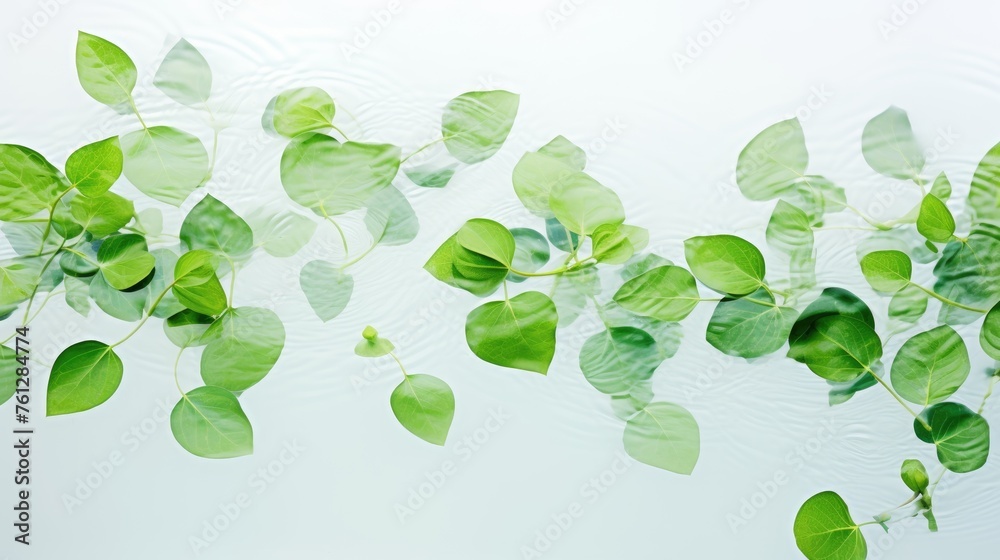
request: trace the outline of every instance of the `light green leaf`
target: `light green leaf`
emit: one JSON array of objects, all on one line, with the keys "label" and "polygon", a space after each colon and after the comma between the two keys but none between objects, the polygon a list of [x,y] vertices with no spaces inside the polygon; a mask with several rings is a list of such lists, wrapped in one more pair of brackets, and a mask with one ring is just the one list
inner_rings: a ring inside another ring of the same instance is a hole
[{"label": "light green leaf", "polygon": [[539,292],[525,292],[506,301],[490,302],[476,308],[469,314],[466,324],[466,336],[469,347],[482,360],[497,365],[546,374],[555,352],[555,334],[558,318],[556,307],[547,296]]},{"label": "light green leaf", "polygon": [[736,296],[750,294],[762,287],[765,275],[765,262],[762,254],[754,245],[739,237],[731,235],[715,235],[689,238],[685,243],[685,257],[695,277],[709,288],[719,292]]},{"label": "light green leaf", "polygon": [[235,260],[248,256],[253,247],[253,233],[249,225],[226,205],[211,195],[207,195],[195,205],[187,215],[182,223],[179,236],[182,247],[188,250],[203,249],[227,258]]},{"label": "light green leaf", "polygon": [[956,225],[953,215],[941,199],[932,194],[928,194],[921,203],[919,213],[916,224],[918,232],[930,241],[942,243],[950,240],[955,233]]},{"label": "light green leaf", "polygon": [[858,376],[870,370],[881,357],[883,350],[881,340],[872,328],[863,321],[843,315],[830,315],[817,319],[812,326],[813,331],[803,342],[801,353],[805,364],[817,375],[833,382],[847,382],[855,380]]},{"label": "light green leaf", "polygon": [[[170,287],[174,280],[174,273],[179,257],[172,249],[161,248],[150,251],[156,262],[153,277],[148,286],[148,295],[145,307],[151,315],[160,318],[167,318],[186,309],[177,299]],[[155,308],[152,307],[156,299],[163,294]]]},{"label": "light green leaf", "polygon": [[130,102],[137,79],[137,70],[129,56],[117,46],[102,38],[79,31],[76,49],[76,65],[79,80],[83,88],[92,98],[105,105],[116,106]]},{"label": "light green leaf", "polygon": [[515,239],[509,230],[501,224],[491,220],[478,218],[467,221],[457,233],[457,241],[463,248],[496,261],[508,267],[512,264],[515,251]]},{"label": "light green leaf", "polygon": [[362,333],[363,340],[358,343],[355,348],[355,354],[361,357],[374,358],[389,355],[395,348],[392,342],[385,338],[380,337],[377,330],[370,326],[366,326]]},{"label": "light green leaf", "polygon": [[285,332],[282,322],[275,313],[267,309],[252,307],[231,308],[220,316],[208,329],[202,337],[207,343],[201,357],[201,376],[207,385],[216,386],[235,392],[241,392],[255,385],[269,373],[280,356],[285,344]]},{"label": "light green leaf", "polygon": [[1000,360],[1000,302],[989,311],[986,316],[980,332],[980,342],[983,349],[990,357],[996,360]]},{"label": "light green leaf", "polygon": [[236,396],[231,392],[218,387],[206,386],[197,388],[184,395],[171,412],[170,420],[171,430],[175,438],[184,449],[196,456],[215,459],[245,456],[253,453],[253,429]]},{"label": "light green leaf", "polygon": [[362,208],[375,193],[389,186],[396,175],[400,164],[400,149],[394,145],[351,142],[342,144],[330,137],[319,134],[307,134],[295,138],[284,150],[281,160],[281,181],[286,192],[291,199],[321,216],[334,216]]},{"label": "light green leaf", "polygon": [[561,136],[534,152],[527,152],[515,166],[512,179],[515,192],[526,208],[534,214],[547,218],[553,216],[549,205],[550,194],[554,186],[578,172],[582,171],[586,162],[586,154],[580,149]]},{"label": "light green leaf", "polygon": [[172,291],[180,303],[190,310],[207,315],[214,316],[223,312],[228,306],[226,295],[216,274],[213,254],[205,250],[194,250],[186,253],[179,258],[174,269],[174,279]]},{"label": "light green leaf", "polygon": [[847,402],[857,393],[876,385],[877,381],[872,373],[865,373],[851,381],[845,382],[838,382],[828,381],[830,388],[828,398],[829,405],[833,406]]},{"label": "light green leaf", "polygon": [[135,227],[142,232],[148,237],[155,237],[161,235],[163,231],[163,218],[162,211],[157,208],[147,208],[136,213],[135,218],[136,222]]},{"label": "light green leaf", "polygon": [[441,245],[424,265],[424,269],[431,273],[437,279],[449,285],[463,289],[479,296],[485,296],[496,290],[507,276],[508,272],[508,267],[488,257],[483,256],[463,248],[458,242],[456,234],[449,238]]},{"label": "light green leaf", "polygon": [[694,278],[685,268],[674,266],[661,266],[645,272],[626,282],[613,296],[614,301],[627,310],[640,315],[651,317],[664,321],[680,321],[689,315],[701,300]]},{"label": "light green leaf", "polygon": [[389,246],[403,245],[413,240],[419,232],[419,221],[412,207],[406,197],[395,187],[390,185],[374,194],[366,203],[367,211],[364,219],[367,229],[377,243]]},{"label": "light green leaf", "polygon": [[904,110],[892,106],[872,119],[865,125],[862,137],[862,147],[864,158],[871,168],[882,175],[899,179],[917,179],[925,163],[925,157],[913,134],[908,116]]},{"label": "light green leaf", "polygon": [[787,254],[793,254],[799,251],[805,251],[811,254],[814,243],[814,235],[809,217],[799,208],[780,199],[773,211],[766,229],[766,238],[768,245]]},{"label": "light green leaf", "polygon": [[650,379],[656,369],[663,361],[655,339],[648,333],[638,328],[630,327],[613,327],[592,336],[585,342],[580,351],[579,363],[581,370],[588,381],[594,388],[606,394],[616,394],[629,392],[636,385]]},{"label": "light green leaf", "polygon": [[87,317],[91,309],[89,295],[90,286],[88,282],[71,276],[65,277],[64,284],[66,289],[65,298],[67,305],[79,313],[82,317]]},{"label": "light green leaf", "polygon": [[858,525],[853,521],[847,505],[839,495],[829,490],[813,496],[804,503],[797,514],[794,523],[794,532],[796,544],[801,552],[810,560],[865,560],[867,556],[867,545]]},{"label": "light green leaf", "polygon": [[888,250],[884,251],[876,251],[866,254],[860,261],[861,270],[866,279],[873,289],[880,292],[895,293],[910,285],[912,270],[912,263],[908,254],[895,250]]},{"label": "light green leaf", "polygon": [[212,317],[195,312],[188,309],[184,309],[166,319],[163,323],[164,332],[169,340],[178,347],[185,348],[199,346],[207,343],[202,338],[205,333],[214,321]]},{"label": "light green leaf", "polygon": [[823,176],[808,175],[795,182],[791,188],[781,193],[781,198],[805,212],[812,227],[822,226],[825,214],[838,212],[847,208],[846,191]]},{"label": "light green leaf", "polygon": [[129,133],[121,137],[121,144],[124,156],[124,175],[141,192],[159,201],[179,207],[192,192],[206,181],[209,175],[209,158],[204,146],[198,138],[179,129],[167,126],[155,126]]},{"label": "light green leaf", "polygon": [[[960,473],[972,472],[982,467],[987,461],[990,446],[989,425],[983,417],[960,403],[944,402],[927,407],[920,415],[920,419],[914,420],[914,432],[920,440],[935,445],[938,459],[944,467],[953,472]],[[925,422],[930,426],[930,430],[926,429],[921,421]]]},{"label": "light green leaf", "polygon": [[324,322],[330,321],[344,311],[350,300],[354,286],[354,278],[328,262],[320,260],[308,262],[300,271],[300,285],[310,305],[320,319]]},{"label": "light green leaf", "polygon": [[59,235],[52,235],[51,230],[48,238],[43,241],[44,225],[40,223],[5,222],[0,226],[3,236],[17,255],[31,256],[43,253],[52,253],[59,247],[61,240]]},{"label": "light green leaf", "polygon": [[724,298],[716,307],[707,328],[706,339],[714,347],[726,354],[748,359],[764,356],[775,352],[783,346],[798,315],[796,309],[776,305],[773,296],[762,288],[749,297],[737,299]]},{"label": "light green leaf", "polygon": [[130,222],[134,215],[134,207],[133,202],[111,192],[106,192],[93,198],[86,196],[77,196],[73,198],[70,204],[72,216],[90,233],[96,238],[102,238],[116,233]]},{"label": "light green leaf", "polygon": [[72,153],[66,161],[66,177],[81,194],[90,197],[96,197],[108,191],[121,175],[123,167],[123,154],[118,136],[114,136],[100,141],[85,145]]},{"label": "light green leaf", "polygon": [[600,294],[600,279],[594,268],[586,268],[557,276],[554,282],[554,288],[552,298],[558,310],[558,326],[563,327],[574,323],[585,310],[590,303],[589,296]]},{"label": "light green leaf", "polygon": [[167,54],[158,69],[153,80],[153,84],[168,96],[179,103],[190,106],[201,106],[206,103],[211,93],[212,83],[212,72],[204,56],[192,45],[182,37]]},{"label": "light green leaf", "polygon": [[583,172],[578,172],[562,180],[552,188],[549,199],[549,206],[556,219],[571,232],[582,235],[591,235],[599,226],[607,224],[616,225],[623,223],[625,219],[624,209],[620,199],[615,193]]},{"label": "light green leaf", "polygon": [[626,281],[630,280],[654,268],[665,266],[673,266],[673,262],[665,258],[653,253],[637,255],[630,259],[619,272],[620,277]]},{"label": "light green leaf", "polygon": [[290,139],[302,133],[330,129],[335,115],[335,105],[333,100],[325,90],[314,87],[304,87],[287,90],[278,95],[272,102],[271,125],[276,132]]},{"label": "light green leaf", "polygon": [[397,420],[409,431],[427,442],[437,445],[444,445],[454,416],[455,402],[454,395],[450,387],[443,381],[433,376],[422,374],[407,375],[393,391],[390,398],[390,405]]},{"label": "light green leaf", "polygon": [[29,217],[51,206],[61,195],[72,187],[65,177],[39,153],[22,146],[10,144],[0,144],[0,221],[12,221]]},{"label": "light green leaf", "polygon": [[700,432],[696,420],[687,410],[677,404],[662,402],[654,402],[646,406],[627,422],[623,439],[626,452],[635,459],[649,465],[679,474],[688,475],[692,473],[700,455]]},{"label": "light green leaf", "polygon": [[924,314],[928,305],[928,295],[918,287],[911,284],[894,294],[890,301],[888,311],[888,316],[893,319],[912,324],[917,322]]},{"label": "light green leaf", "polygon": [[62,351],[53,364],[49,378],[46,397],[46,415],[51,416],[74,413],[91,409],[105,402],[114,394],[121,382],[123,373],[123,365],[121,360],[109,345],[97,341],[89,340],[74,344]]},{"label": "light green leaf", "polygon": [[957,391],[966,380],[971,370],[970,360],[965,343],[960,335],[950,326],[943,325],[931,330],[917,334],[905,342],[899,350],[892,365],[891,372],[892,385],[900,396],[913,403],[925,406],[945,400]]},{"label": "light green leaf", "polygon": [[18,376],[15,370],[20,366],[15,360],[17,356],[16,351],[5,346],[0,346],[0,406],[8,400],[16,393]]},{"label": "light green leaf", "polygon": [[[516,228],[509,230],[515,241],[515,250],[512,262],[512,268],[520,271],[533,273],[538,271],[547,264],[550,258],[550,250],[548,241],[541,233],[529,228]],[[509,272],[508,279],[514,282],[522,282],[528,278]]]},{"label": "light green leaf", "polygon": [[[1000,282],[995,281],[1000,275],[1000,259],[994,257],[1000,253],[1000,227],[990,224],[983,224],[972,231],[965,241],[956,240],[948,243],[934,269],[937,280],[933,290],[948,299],[969,306],[981,309],[989,309],[1000,300]],[[948,305],[942,305],[939,320],[947,324],[968,323],[978,318],[981,314],[964,310]]]},{"label": "light green leaf", "polygon": [[317,227],[315,222],[306,216],[291,212],[270,213],[267,209],[261,209],[250,214],[248,219],[258,244],[271,256],[282,258],[291,257],[300,251],[311,239]]},{"label": "light green leaf", "polygon": [[110,286],[118,290],[127,290],[147,278],[154,269],[155,259],[148,251],[145,239],[137,234],[123,234],[111,236],[104,240],[97,252],[97,260],[104,278]]},{"label": "light green leaf", "polygon": [[592,236],[592,257],[598,262],[610,264],[622,264],[628,261],[635,253],[636,249],[629,236],[629,226],[610,224],[605,224],[596,228]]},{"label": "light green leaf", "polygon": [[577,171],[582,171],[586,165],[587,161],[587,157],[586,152],[563,136],[559,135],[538,150],[538,153],[560,160]]},{"label": "light green leaf", "polygon": [[512,127],[519,105],[519,96],[503,90],[494,90],[465,93],[451,100],[446,106],[442,120],[442,134],[446,148],[456,159],[467,164],[478,163],[494,155],[503,145]]},{"label": "light green leaf", "polygon": [[767,128],[752,139],[740,154],[737,162],[736,175],[737,184],[744,195],[751,200],[771,200],[794,188],[795,184],[805,173],[809,158],[800,121],[796,118],[777,123]]},{"label": "light green leaf", "polygon": [[1000,225],[1000,142],[990,149],[980,162],[973,176],[970,191],[968,197],[968,206],[971,210],[974,226],[987,222]]},{"label": "light green leaf", "polygon": [[19,258],[11,261],[6,261],[0,264],[0,306],[12,305],[17,304],[28,299],[33,291],[38,280],[38,269],[34,267],[28,258]]},{"label": "light green leaf", "polygon": [[925,467],[921,461],[913,459],[905,459],[901,466],[901,478],[906,486],[915,493],[922,493],[926,492],[930,481],[929,476]]}]

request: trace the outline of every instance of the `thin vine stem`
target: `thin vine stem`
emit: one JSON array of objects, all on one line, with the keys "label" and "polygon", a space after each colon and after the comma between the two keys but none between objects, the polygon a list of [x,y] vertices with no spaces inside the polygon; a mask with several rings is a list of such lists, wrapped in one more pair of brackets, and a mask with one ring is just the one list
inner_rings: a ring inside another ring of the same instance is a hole
[{"label": "thin vine stem", "polygon": [[179,377],[178,373],[179,365],[180,360],[186,347],[181,347],[176,356],[173,366],[173,375],[176,386],[183,398],[187,400],[187,395],[183,390],[179,382]]},{"label": "thin vine stem", "polygon": [[157,307],[165,296],[172,288],[175,282],[171,282],[166,288],[153,302],[149,310],[140,322],[136,326],[135,328],[119,341],[111,345],[110,345],[112,349],[124,343],[137,333],[141,328],[153,315]]},{"label": "thin vine stem", "polygon": [[401,361],[394,352],[389,352],[389,354],[396,362],[404,376],[404,378],[408,379],[410,375],[405,368]]},{"label": "thin vine stem", "polygon": [[443,142],[453,136],[442,137],[427,143],[420,147],[415,151],[411,153],[404,158],[400,162],[400,166],[401,166],[414,156],[439,143]]},{"label": "thin vine stem", "polygon": [[985,314],[989,311],[969,306],[957,302],[943,296],[934,291],[914,282],[910,282],[911,285],[916,287],[928,295],[948,305],[980,314]]},{"label": "thin vine stem", "polygon": [[931,430],[930,425],[915,412],[886,382],[869,367],[865,367],[865,371],[869,374],[892,395],[895,400],[905,409],[925,428],[929,431]]}]

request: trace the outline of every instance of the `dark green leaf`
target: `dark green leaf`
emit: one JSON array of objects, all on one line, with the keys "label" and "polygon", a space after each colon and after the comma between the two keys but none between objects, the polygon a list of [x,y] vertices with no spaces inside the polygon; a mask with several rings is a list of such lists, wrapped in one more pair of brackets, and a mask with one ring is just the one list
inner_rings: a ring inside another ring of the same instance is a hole
[{"label": "dark green leaf", "polygon": [[773,296],[762,289],[748,297],[737,299],[724,299],[717,305],[707,328],[706,339],[711,345],[726,354],[749,359],[764,356],[775,352],[783,346],[796,319],[798,313],[795,309],[776,305]]},{"label": "dark green leaf", "polygon": [[891,370],[891,381],[898,394],[908,401],[924,406],[943,401],[956,392],[966,380],[971,370],[971,364],[965,343],[960,335],[950,326],[943,325],[931,330],[917,334],[905,342],[899,350],[893,362]]},{"label": "dark green leaf", "polygon": [[249,225],[226,205],[210,195],[206,196],[194,206],[184,219],[180,231],[180,240],[183,248],[187,250],[203,249],[234,260],[247,256],[253,247],[253,233]]},{"label": "dark green leaf", "polygon": [[[937,456],[942,465],[952,472],[965,473],[974,471],[982,467],[987,461],[990,445],[989,426],[985,419],[965,406],[957,403],[945,402],[933,405],[922,412],[919,420],[914,420],[914,429],[918,438],[927,443],[936,445]],[[921,420],[930,426],[930,431],[925,428]]]}]

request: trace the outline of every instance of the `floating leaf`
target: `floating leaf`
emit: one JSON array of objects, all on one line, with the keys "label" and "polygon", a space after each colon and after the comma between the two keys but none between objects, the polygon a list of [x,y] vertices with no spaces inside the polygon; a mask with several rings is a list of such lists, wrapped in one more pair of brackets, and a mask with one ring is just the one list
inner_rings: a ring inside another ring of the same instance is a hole
[{"label": "floating leaf", "polygon": [[441,130],[445,146],[451,155],[463,163],[472,164],[488,159],[502,147],[512,127],[519,105],[519,96],[510,92],[501,90],[465,93],[451,100],[444,109]]},{"label": "floating leaf", "polygon": [[111,106],[117,106],[130,102],[137,79],[137,70],[129,56],[117,46],[102,38],[79,31],[76,49],[76,66],[79,80],[86,93],[99,102]]},{"label": "floating leaf", "polygon": [[366,203],[368,208],[364,221],[369,232],[377,243],[389,246],[402,245],[408,243],[414,239],[419,231],[419,221],[412,207],[406,197],[396,187],[390,186],[373,195]]},{"label": "floating leaf", "polygon": [[628,235],[629,231],[625,225],[604,224],[595,229],[592,236],[592,256],[598,263],[617,264],[622,264],[628,261],[635,253],[636,249]]},{"label": "floating leaf", "polygon": [[324,322],[330,321],[344,311],[350,300],[354,286],[354,278],[328,262],[320,260],[308,262],[300,271],[300,285],[310,305],[320,319]]},{"label": "floating leaf", "polygon": [[[920,419],[914,420],[914,430],[919,440],[936,445],[937,456],[942,465],[952,472],[965,473],[974,471],[982,467],[987,461],[990,446],[989,425],[983,417],[961,404],[949,402],[943,402],[928,407],[920,415]],[[925,422],[931,427],[928,431],[921,422]]]},{"label": "floating leaf", "polygon": [[37,269],[31,265],[29,260],[22,258],[0,264],[0,305],[8,305],[17,304],[27,299],[34,290],[37,280]]},{"label": "floating leaf", "polygon": [[258,244],[271,256],[283,258],[291,257],[300,251],[311,239],[316,229],[316,223],[310,218],[291,212],[284,212],[272,214],[263,209],[249,215],[248,219]]},{"label": "floating leaf", "polygon": [[853,521],[846,503],[837,493],[826,491],[815,495],[808,499],[799,510],[794,521],[794,532],[796,544],[801,552],[810,560],[865,560],[867,556],[867,545],[858,525]]},{"label": "floating leaf", "polygon": [[577,147],[560,136],[537,151],[526,153],[515,166],[512,178],[515,193],[527,209],[536,215],[547,218],[553,216],[549,206],[550,194],[555,186],[583,169],[586,162],[586,155]]},{"label": "floating leaf", "polygon": [[632,327],[613,327],[592,336],[585,342],[580,351],[579,363],[581,370],[588,381],[594,388],[606,394],[617,394],[630,391],[634,386],[651,378],[655,370],[663,361],[655,339],[643,330]]},{"label": "floating leaf", "polygon": [[686,259],[695,277],[704,284],[715,291],[736,296],[753,293],[763,286],[765,271],[765,264],[763,256],[755,246],[744,239],[731,235],[715,235],[689,238],[684,244]]},{"label": "floating leaf", "polygon": [[9,144],[0,144],[0,221],[12,221],[30,217],[39,212],[50,207],[62,194],[71,188],[66,178],[40,154],[26,147]]},{"label": "floating leaf", "polygon": [[454,416],[455,400],[452,390],[445,382],[433,376],[422,374],[406,375],[404,379],[393,391],[390,398],[390,405],[397,420],[409,431],[427,442],[437,445],[444,445]]},{"label": "floating leaf", "polygon": [[214,321],[212,317],[186,309],[169,317],[163,324],[165,334],[170,341],[181,348],[199,346],[207,343],[201,339],[205,333]]},{"label": "floating leaf", "polygon": [[941,172],[935,179],[931,188],[930,193],[945,202],[952,196],[952,185],[944,172]]},{"label": "floating leaf", "polygon": [[[937,278],[934,288],[935,292],[950,300],[969,306],[984,309],[989,309],[1000,300],[1000,283],[995,281],[1000,275],[1000,260],[994,257],[1000,253],[1000,227],[985,223],[971,232],[965,241],[956,240],[948,243],[934,269],[934,273]],[[967,323],[978,318],[981,314],[964,310],[948,305],[942,305],[939,320],[946,324]]]},{"label": "floating leaf", "polygon": [[236,396],[231,392],[218,387],[205,386],[196,388],[184,395],[171,412],[170,420],[171,430],[175,438],[184,449],[197,456],[212,459],[238,457],[253,454],[253,433],[251,424],[242,409]]},{"label": "floating leaf", "polygon": [[631,312],[665,321],[679,321],[688,316],[701,300],[694,278],[685,268],[674,266],[661,266],[645,272],[626,282],[614,295],[614,301]]},{"label": "floating leaf", "polygon": [[988,222],[995,224],[1000,224],[1000,142],[990,149],[980,162],[973,176],[968,197],[968,204],[973,216],[973,224],[978,225]]},{"label": "floating leaf", "polygon": [[888,311],[888,316],[893,319],[912,324],[917,322],[924,314],[927,308],[928,302],[928,295],[918,287],[912,284],[895,293],[890,301]]},{"label": "floating leaf", "polygon": [[395,348],[390,340],[380,337],[376,329],[370,326],[366,326],[362,334],[363,340],[356,345],[355,352],[359,357],[374,358],[389,355]]},{"label": "floating leaf", "polygon": [[796,118],[779,122],[767,128],[752,139],[740,154],[737,162],[736,175],[737,184],[744,195],[751,200],[768,200],[779,197],[785,192],[794,188],[795,182],[804,175],[808,164],[808,154],[800,121]]},{"label": "floating leaf", "polygon": [[869,253],[862,258],[860,262],[861,269],[866,279],[873,289],[880,292],[895,293],[909,285],[912,273],[912,263],[908,255],[900,251],[889,250],[887,251],[877,251]]},{"label": "floating leaf", "polygon": [[768,245],[788,254],[792,254],[801,251],[806,251],[811,255],[814,242],[814,235],[809,218],[802,210],[793,205],[782,200],[779,200],[773,211],[766,230],[766,237]]},{"label": "floating leaf", "polygon": [[82,226],[89,233],[96,238],[102,238],[116,233],[130,222],[134,215],[134,207],[133,202],[111,192],[106,192],[93,198],[86,196],[75,196],[70,204],[72,215]]},{"label": "floating leaf", "polygon": [[203,55],[185,39],[181,38],[165,56],[153,79],[153,84],[168,96],[179,103],[190,106],[200,106],[206,103],[211,93],[212,85],[212,72]]},{"label": "floating leaf", "polygon": [[724,298],[716,307],[707,328],[706,339],[711,345],[726,354],[749,359],[771,354],[783,346],[797,317],[797,311],[792,308],[775,305],[773,296],[762,289],[748,297],[737,299]]},{"label": "floating leaf", "polygon": [[600,226],[607,224],[616,225],[623,223],[625,219],[624,209],[618,196],[611,190],[601,184],[585,173],[578,172],[562,180],[552,189],[549,199],[549,205],[555,218],[571,232],[582,235],[590,235]]},{"label": "floating leaf", "polygon": [[102,311],[120,320],[130,322],[142,319],[148,293],[148,287],[138,291],[120,291],[110,286],[102,275],[95,275],[90,282],[90,296]]},{"label": "floating leaf", "polygon": [[892,365],[891,372],[892,385],[900,396],[913,403],[925,406],[945,400],[957,391],[966,380],[971,370],[971,364],[965,343],[960,335],[950,326],[943,325],[931,330],[917,334],[905,342],[899,350]]},{"label": "floating leaf", "polygon": [[194,250],[186,253],[179,258],[174,269],[174,281],[172,287],[172,292],[180,303],[190,310],[207,315],[216,316],[228,307],[226,296],[215,271],[213,256],[210,252],[203,250]]},{"label": "floating leaf", "polygon": [[677,404],[662,402],[654,402],[646,406],[627,422],[623,438],[626,452],[639,461],[652,466],[687,476],[692,473],[700,455],[700,433],[696,420],[687,410]]},{"label": "floating leaf", "polygon": [[[541,233],[529,228],[516,228],[509,230],[515,241],[515,250],[512,262],[512,268],[525,272],[537,272],[548,263],[550,256],[549,243]],[[508,273],[508,279],[514,282],[523,282],[527,278],[513,273]]]},{"label": "floating leaf", "polygon": [[918,232],[930,241],[942,243],[950,240],[954,235],[956,227],[955,220],[950,211],[941,199],[932,194],[928,194],[921,203],[919,213],[916,224]]},{"label": "floating leaf", "polygon": [[913,134],[908,116],[904,110],[892,106],[872,119],[865,125],[862,137],[862,149],[865,160],[874,171],[886,176],[899,179],[917,179],[925,163],[924,154]]},{"label": "floating leaf", "polygon": [[122,234],[108,237],[101,245],[97,253],[97,260],[104,278],[110,286],[118,290],[128,290],[149,276],[155,266],[155,258],[150,254],[145,240],[142,236],[135,234]]},{"label": "floating leaf", "polygon": [[466,336],[469,347],[482,360],[497,365],[546,374],[555,352],[555,334],[558,316],[555,306],[550,298],[539,292],[525,292],[506,301],[490,302],[477,307],[469,314],[466,324]]},{"label": "floating leaf", "polygon": [[219,387],[235,392],[241,392],[255,385],[269,373],[280,356],[285,344],[285,332],[282,322],[275,313],[267,309],[252,307],[231,308],[221,315],[208,329],[202,337],[207,342],[201,360],[201,376],[207,385]]},{"label": "floating leaf", "polygon": [[114,136],[100,141],[85,145],[72,153],[66,161],[66,177],[80,193],[88,197],[96,197],[106,193],[122,174],[123,164],[123,154],[118,136]]},{"label": "floating leaf", "polygon": [[65,298],[66,303],[83,317],[88,317],[91,308],[90,304],[89,293],[90,287],[88,282],[74,277],[65,277],[64,284],[66,289]]},{"label": "floating leaf", "polygon": [[785,201],[799,208],[807,215],[812,226],[819,226],[823,224],[825,214],[838,212],[847,208],[846,191],[823,176],[808,175],[796,181],[790,189],[782,192],[780,196]]},{"label": "floating leaf", "polygon": [[546,234],[552,245],[564,252],[571,253],[580,247],[581,243],[579,236],[577,234],[570,231],[556,219],[554,217],[546,219]]},{"label": "floating leaf", "polygon": [[265,120],[270,117],[270,125],[277,133],[289,138],[308,132],[330,129],[335,113],[335,105],[333,100],[325,90],[314,87],[304,87],[287,90],[278,95],[272,102],[270,114],[265,116]]},{"label": "floating leaf", "polygon": [[226,205],[209,194],[196,204],[187,215],[182,223],[179,236],[183,248],[187,250],[203,249],[230,259],[239,259],[247,256],[253,247],[253,233],[249,225]]},{"label": "floating leaf", "polygon": [[121,137],[121,144],[124,156],[124,175],[141,192],[159,201],[179,207],[195,189],[202,185],[209,175],[210,162],[204,146],[198,138],[179,129],[167,126],[155,126],[129,133]]},{"label": "floating leaf", "polygon": [[990,357],[996,360],[1000,360],[1000,303],[997,303],[986,316],[980,334],[980,342],[983,349]]},{"label": "floating leaf", "polygon": [[870,370],[881,357],[883,350],[881,340],[872,328],[864,322],[844,315],[832,315],[819,318],[812,326],[813,332],[804,342],[801,349],[803,360],[810,370],[825,379],[836,382],[846,382],[855,380],[858,376]]},{"label": "floating leaf", "polygon": [[53,364],[49,378],[46,399],[46,415],[51,416],[74,413],[91,409],[105,402],[114,394],[121,382],[123,373],[123,365],[121,360],[109,345],[97,341],[89,340],[74,344],[62,351]]}]

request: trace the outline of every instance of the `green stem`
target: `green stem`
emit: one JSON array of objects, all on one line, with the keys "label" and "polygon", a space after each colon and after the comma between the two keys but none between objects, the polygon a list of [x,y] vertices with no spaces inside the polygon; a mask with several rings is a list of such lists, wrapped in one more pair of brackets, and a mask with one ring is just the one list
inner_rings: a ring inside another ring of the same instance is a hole
[{"label": "green stem", "polygon": [[869,367],[865,367],[865,371],[868,373],[892,395],[894,399],[916,419],[927,431],[931,430],[931,426],[914,411],[909,406],[888,384]]},{"label": "green stem", "polygon": [[400,368],[405,378],[409,378],[409,375],[400,359],[396,355],[394,352],[390,352],[389,354],[396,362]]},{"label": "green stem", "polygon": [[325,219],[331,223],[335,227],[338,232],[340,236],[345,254],[345,259],[349,254],[349,250],[348,243],[345,232],[341,227],[325,210],[322,203],[320,205],[320,210]]},{"label": "green stem", "polygon": [[350,141],[349,137],[340,129],[336,126],[331,123],[330,122],[330,127],[335,131],[339,133],[340,135],[344,137],[345,141]]},{"label": "green stem", "polygon": [[451,136],[446,137],[442,136],[442,137],[427,143],[422,146],[401,160],[400,165],[401,166],[414,156],[437,144],[442,142],[451,137]]},{"label": "green stem", "polygon": [[139,121],[144,130],[148,130],[148,127],[144,121],[138,109],[133,96],[129,93],[128,100],[131,108]]},{"label": "green stem", "polygon": [[1000,380],[1000,371],[996,371],[993,376],[992,376],[986,392],[983,398],[980,406],[978,410],[977,414],[981,415],[985,409],[986,404],[988,399],[989,399],[998,380]]},{"label": "green stem", "polygon": [[947,298],[931,290],[913,282],[909,284],[916,287],[930,296],[946,304],[962,309],[981,314],[985,314],[989,311],[965,305]]},{"label": "green stem", "polygon": [[564,266],[560,268],[548,271],[540,272],[526,272],[510,268],[509,271],[517,275],[528,277],[541,277],[558,275],[590,267],[596,265],[596,261],[593,263],[587,263],[594,258],[592,257],[588,257],[571,266]]},{"label": "green stem", "polygon": [[173,366],[173,373],[175,384],[177,388],[182,396],[182,398],[187,399],[186,393],[183,390],[179,382],[178,370],[179,362],[184,351],[187,347],[181,347],[178,353]]},{"label": "green stem", "polygon": [[114,348],[122,344],[135,335],[153,314],[159,304],[166,295],[172,288],[175,282],[171,282],[161,294],[155,299],[148,312],[133,330],[120,340],[110,346]]},{"label": "green stem", "polygon": [[341,265],[339,269],[343,270],[353,265],[362,260],[369,254],[378,246],[378,242],[375,241],[363,252],[355,258]]},{"label": "green stem", "polygon": [[22,325],[27,324],[33,302],[38,290],[42,277],[56,257],[63,248],[65,244],[65,239],[60,245],[56,252],[54,252],[44,264],[39,274],[39,278],[34,287],[26,305],[24,317],[22,321]]}]

